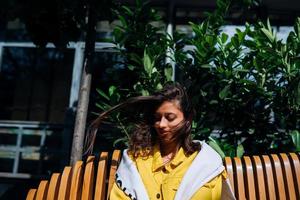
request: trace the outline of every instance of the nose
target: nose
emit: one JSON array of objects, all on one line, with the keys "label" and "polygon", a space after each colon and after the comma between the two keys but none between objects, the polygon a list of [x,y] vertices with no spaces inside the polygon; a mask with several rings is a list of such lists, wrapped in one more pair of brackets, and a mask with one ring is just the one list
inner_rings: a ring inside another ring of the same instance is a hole
[{"label": "nose", "polygon": [[159,128],[165,128],[167,125],[167,121],[163,116],[159,122]]}]

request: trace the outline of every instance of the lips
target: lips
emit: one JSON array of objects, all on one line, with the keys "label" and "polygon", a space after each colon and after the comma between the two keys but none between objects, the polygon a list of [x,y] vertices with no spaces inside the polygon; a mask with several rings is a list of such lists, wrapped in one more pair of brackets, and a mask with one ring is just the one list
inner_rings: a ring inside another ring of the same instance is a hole
[{"label": "lips", "polygon": [[158,131],[158,134],[161,136],[166,136],[172,133],[169,132],[171,131]]}]

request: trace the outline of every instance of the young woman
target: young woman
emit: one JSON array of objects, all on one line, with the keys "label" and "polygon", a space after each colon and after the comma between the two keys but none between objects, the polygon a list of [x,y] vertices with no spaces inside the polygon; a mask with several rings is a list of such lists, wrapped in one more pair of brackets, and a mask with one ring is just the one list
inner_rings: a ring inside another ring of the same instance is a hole
[{"label": "young woman", "polygon": [[135,108],[139,113],[132,118],[136,121],[136,127],[131,136],[129,143],[129,148],[123,152],[123,156],[117,171],[115,182],[111,191],[110,196],[111,200],[129,199],[146,200],[158,199],[171,200],[206,200],[235,199],[230,187],[221,157],[210,147],[206,143],[198,141],[193,141],[190,134],[193,115],[193,108],[185,90],[177,83],[169,83],[160,91],[151,96],[143,96],[131,98],[103,113],[92,123],[88,140],[87,141],[89,152],[92,148],[96,132],[102,120],[113,111],[122,109]]}]

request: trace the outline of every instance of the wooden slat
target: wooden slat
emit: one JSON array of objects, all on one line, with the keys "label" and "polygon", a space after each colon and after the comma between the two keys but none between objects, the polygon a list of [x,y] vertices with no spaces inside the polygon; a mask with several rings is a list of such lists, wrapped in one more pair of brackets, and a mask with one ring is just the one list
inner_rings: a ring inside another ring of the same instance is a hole
[{"label": "wooden slat", "polygon": [[244,184],[245,185],[243,174],[243,168],[242,163],[240,158],[235,157],[234,160],[236,168],[237,187],[238,189],[238,199],[246,199],[245,190]]},{"label": "wooden slat", "polygon": [[78,161],[75,163],[75,167],[74,165],[72,173],[72,178],[70,192],[70,200],[79,200],[81,196],[82,187],[83,171],[83,161]]},{"label": "wooden slat", "polygon": [[300,162],[298,156],[297,157],[296,153],[291,153],[288,155],[290,155],[292,167],[294,171],[295,174],[294,174],[295,186],[297,194],[297,199],[300,199],[300,193],[299,195],[300,191]]},{"label": "wooden slat", "polygon": [[295,183],[294,182],[293,175],[291,167],[291,164],[287,155],[288,154],[283,153],[281,154],[280,155],[282,162],[283,160],[283,165],[285,172],[285,176],[287,185],[285,185],[285,186],[287,190],[289,195],[289,199],[296,199]]},{"label": "wooden slat", "polygon": [[71,172],[72,168],[70,166],[66,166],[68,167],[65,167],[61,177],[60,185],[59,190],[58,196],[58,200],[69,200],[70,189],[71,185]]},{"label": "wooden slat", "polygon": [[254,179],[254,175],[253,171],[254,171],[252,163],[250,157],[246,156],[242,157],[244,158],[246,170],[247,184],[245,185],[245,189],[247,189],[247,193],[249,197],[248,199],[251,200],[255,200],[256,198],[255,194],[256,194]]},{"label": "wooden slat", "polygon": [[106,152],[102,152],[100,156],[98,165],[97,174],[96,182],[95,193],[94,199],[97,200],[104,200],[106,195],[105,191],[106,185],[107,166],[108,157],[108,153]]},{"label": "wooden slat", "polygon": [[36,199],[37,200],[46,200],[47,190],[48,192],[48,181],[46,180],[42,180],[44,181],[41,181],[37,190]]},{"label": "wooden slat", "polygon": [[[119,150],[114,150],[112,157],[112,162],[111,162],[109,178],[108,183],[108,187],[107,194],[109,194],[114,183],[115,178],[115,174],[121,157],[121,151]],[[108,195],[107,200],[109,196],[110,195]]]},{"label": "wooden slat", "polygon": [[50,180],[48,192],[47,196],[47,200],[57,200],[59,190],[60,182],[60,174],[58,173],[53,173],[53,175],[52,175]]},{"label": "wooden slat", "polygon": [[258,195],[260,200],[267,200],[267,198],[266,193],[267,193],[265,185],[266,184],[264,178],[264,173],[262,164],[261,160],[259,156],[253,156],[253,161],[256,168],[255,172],[256,174],[257,179],[256,182],[258,190]]},{"label": "wooden slat", "polygon": [[233,170],[232,161],[230,157],[225,157],[224,162],[226,168],[226,172],[227,171],[231,186],[232,186],[232,190],[235,191],[234,178],[233,179],[234,174]]},{"label": "wooden slat", "polygon": [[36,193],[37,189],[30,189],[27,194],[26,200],[34,200],[36,196]]},{"label": "wooden slat", "polygon": [[267,183],[268,193],[269,199],[276,199],[275,188],[273,174],[273,170],[271,162],[269,156],[265,155],[263,155],[262,158],[264,163],[264,167],[266,171],[267,180],[264,181]]},{"label": "wooden slat", "polygon": [[284,186],[284,182],[282,168],[284,166],[282,166],[278,157],[276,154],[271,154],[272,159],[273,159],[276,175],[276,179],[278,190],[279,199],[281,200],[286,199],[286,194]]},{"label": "wooden slat", "polygon": [[87,158],[86,165],[84,174],[83,185],[82,194],[81,199],[84,200],[92,200],[93,193],[94,175],[94,161],[95,157],[94,156],[90,156]]}]

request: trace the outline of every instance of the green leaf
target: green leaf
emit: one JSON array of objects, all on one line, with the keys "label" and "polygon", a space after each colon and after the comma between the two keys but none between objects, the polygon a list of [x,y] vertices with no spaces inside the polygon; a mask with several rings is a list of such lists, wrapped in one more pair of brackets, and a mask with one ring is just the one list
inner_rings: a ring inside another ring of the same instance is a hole
[{"label": "green leaf", "polygon": [[133,16],[134,14],[130,9],[130,8],[126,6],[122,6],[123,9],[127,11],[128,15]]},{"label": "green leaf", "polygon": [[218,104],[218,101],[216,100],[213,100],[209,101],[209,104],[213,105],[214,104]]},{"label": "green leaf", "polygon": [[109,96],[112,96],[115,92],[117,88],[114,86],[110,86],[109,89]]},{"label": "green leaf", "polygon": [[219,145],[218,142],[211,137],[209,137],[209,143],[208,141],[209,146],[211,146],[218,154],[219,152],[219,155],[223,158],[221,159],[225,158],[225,154]]},{"label": "green leaf", "polygon": [[148,90],[144,89],[143,88],[141,92],[143,96],[149,96],[149,94]]},{"label": "green leaf", "polygon": [[111,106],[109,104],[102,102],[100,103],[102,104],[96,103],[95,105],[99,108],[103,110],[106,110],[110,108]]},{"label": "green leaf", "polygon": [[227,41],[228,37],[228,35],[224,33],[221,34],[221,39],[222,43],[225,43]]},{"label": "green leaf", "polygon": [[193,120],[192,123],[192,129],[195,129],[198,125],[198,123]]},{"label": "green leaf", "polygon": [[273,43],[275,39],[275,37],[274,37],[272,32],[271,32],[265,28],[261,28],[261,30],[267,37],[270,41],[271,42]]},{"label": "green leaf", "polygon": [[155,74],[153,73],[158,72],[156,67],[153,67],[152,70],[151,74]]},{"label": "green leaf", "polygon": [[237,34],[239,42],[240,43],[242,43],[244,39],[245,35],[245,33],[240,31],[241,30],[237,29]]},{"label": "green leaf", "polygon": [[168,81],[172,81],[172,77],[173,71],[172,67],[166,67],[164,70],[164,74],[167,80]]},{"label": "green leaf", "polygon": [[208,43],[210,47],[213,47],[215,44],[215,38],[213,36],[209,35],[208,34],[205,38],[206,42]]},{"label": "green leaf", "polygon": [[212,68],[212,66],[208,64],[204,64],[199,67],[203,68],[208,69]]},{"label": "green leaf", "polygon": [[158,83],[156,86],[157,91],[158,90],[161,90],[163,87],[161,83]]},{"label": "green leaf", "polygon": [[270,33],[271,32],[272,34],[272,28],[270,24],[270,21],[271,20],[267,19],[267,27]]},{"label": "green leaf", "polygon": [[143,60],[144,68],[145,70],[149,76],[150,77],[151,77],[152,71],[154,64],[155,63],[151,62],[151,60],[149,56],[146,52],[147,51],[144,51],[144,55]]},{"label": "green leaf", "polygon": [[128,138],[127,140],[127,137],[121,137],[123,138],[119,138],[114,141],[113,144],[114,148],[118,143],[123,143],[123,144],[127,142]]},{"label": "green leaf", "polygon": [[292,140],[297,152],[299,152],[300,150],[300,132],[298,130],[295,130],[291,131],[290,135],[292,139]]},{"label": "green leaf", "polygon": [[296,24],[295,22],[294,28],[295,32],[298,37],[298,40],[300,40],[300,17],[297,17]]},{"label": "green leaf", "polygon": [[126,21],[124,17],[121,15],[118,16],[118,17],[120,20],[123,28],[126,28],[128,26]]},{"label": "green leaf", "polygon": [[257,43],[255,41],[249,40],[245,40],[244,43],[244,45],[250,49],[255,49],[257,47]]},{"label": "green leaf", "polygon": [[136,67],[132,65],[128,65],[128,69],[132,71],[136,68]]},{"label": "green leaf", "polygon": [[244,152],[244,148],[242,144],[239,144],[236,150],[236,156],[240,158],[241,157],[243,156]]},{"label": "green leaf", "polygon": [[206,92],[202,90],[200,90],[201,97],[202,95],[203,97],[207,96],[207,92]]},{"label": "green leaf", "polygon": [[96,107],[100,108],[102,110],[106,110],[105,106],[98,103],[94,104],[96,105]]},{"label": "green leaf", "polygon": [[216,2],[218,9],[223,10],[225,8],[226,8],[227,5],[226,4],[224,1],[225,0],[217,0]]},{"label": "green leaf", "polygon": [[101,89],[97,88],[96,89],[97,93],[101,96],[107,100],[111,100],[110,99]]},{"label": "green leaf", "polygon": [[239,48],[239,41],[237,37],[235,36],[234,35],[231,39],[231,42],[236,49]]},{"label": "green leaf", "polygon": [[219,94],[219,98],[221,99],[225,99],[228,95],[230,92],[230,85],[226,85],[221,91]]},{"label": "green leaf", "polygon": [[96,112],[92,112],[90,113],[96,116],[96,117],[100,115],[101,113]]},{"label": "green leaf", "polygon": [[133,88],[135,88],[133,89],[139,92],[142,90],[142,86],[140,82],[136,82],[138,83],[134,84]]}]

